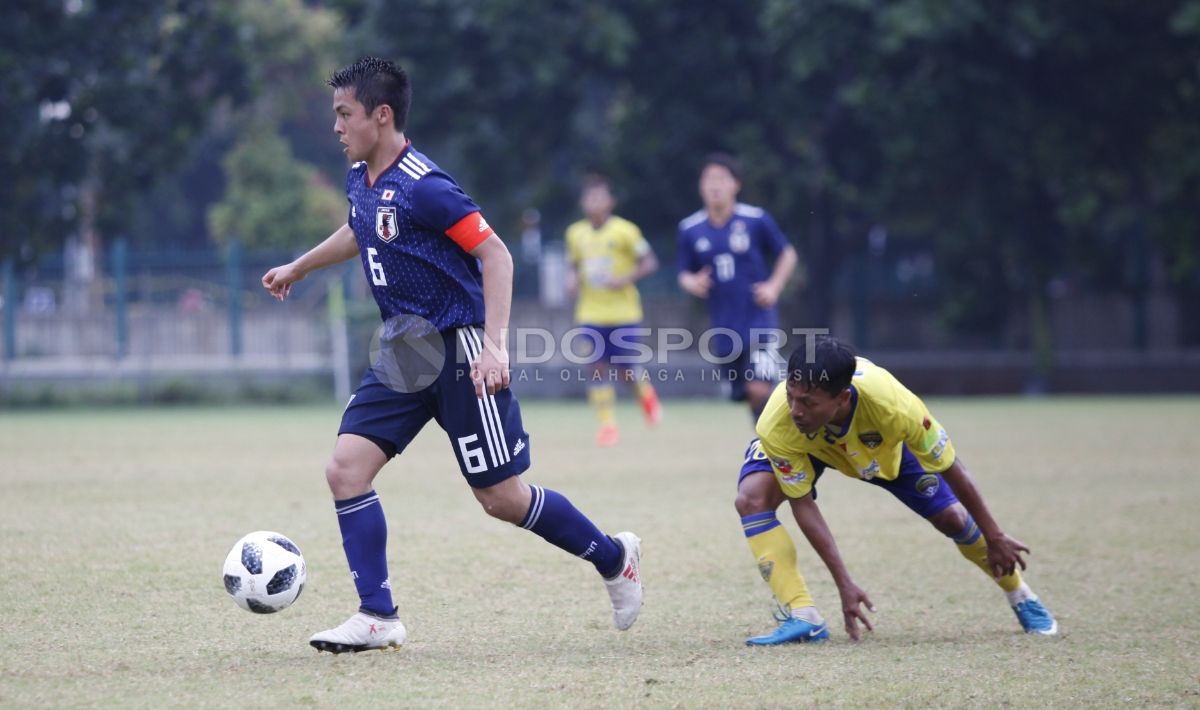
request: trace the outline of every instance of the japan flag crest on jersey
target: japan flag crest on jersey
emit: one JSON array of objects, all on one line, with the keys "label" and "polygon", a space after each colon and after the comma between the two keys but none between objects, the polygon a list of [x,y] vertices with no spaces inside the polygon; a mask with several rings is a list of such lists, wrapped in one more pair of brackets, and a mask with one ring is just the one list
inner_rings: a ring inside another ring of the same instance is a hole
[{"label": "japan flag crest on jersey", "polygon": [[397,233],[397,208],[394,206],[379,206],[377,209],[376,226],[376,233],[379,239],[385,242],[391,242],[395,237]]}]

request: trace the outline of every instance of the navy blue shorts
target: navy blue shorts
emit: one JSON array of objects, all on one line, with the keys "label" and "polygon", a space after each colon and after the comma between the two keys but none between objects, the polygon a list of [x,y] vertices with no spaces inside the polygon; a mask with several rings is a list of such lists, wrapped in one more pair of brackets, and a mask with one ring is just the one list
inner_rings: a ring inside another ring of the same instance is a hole
[{"label": "navy blue shorts", "polygon": [[786,362],[781,360],[777,348],[765,346],[756,348],[744,347],[737,358],[728,364],[714,365],[720,380],[730,383],[729,399],[738,403],[747,400],[746,385],[747,381],[779,382],[780,370],[786,370]]},{"label": "navy blue shorts", "polygon": [[[939,473],[925,471],[905,445],[902,450],[900,473],[895,480],[871,479],[870,483],[886,490],[920,516],[928,518],[957,502],[957,497]],[[738,485],[750,474],[763,472],[774,475],[770,462],[764,455],[760,458],[751,456],[755,439],[747,450],[746,459],[739,472]],[[817,458],[810,456],[815,470],[815,478],[812,489],[814,500],[817,495],[816,485],[825,469],[831,467]]]},{"label": "navy blue shorts", "polygon": [[602,326],[587,324],[582,324],[577,327],[586,333],[578,336],[578,340],[590,342],[593,346],[591,353],[584,359],[584,364],[595,364],[604,362],[616,367],[625,368],[648,364],[641,361],[646,353],[644,347],[640,347],[643,337],[641,332],[645,329],[639,324],[633,323],[615,326]]},{"label": "navy blue shorts", "polygon": [[[373,354],[373,366],[367,370],[343,414],[339,434],[356,434],[374,441],[389,458],[403,451],[430,419],[435,420],[447,434],[463,475],[472,488],[486,488],[527,470],[530,464],[529,435],[524,431],[518,401],[508,388],[478,399],[469,375],[471,363],[479,354],[482,334],[477,327],[464,327],[433,334],[425,340],[419,354],[424,369],[406,380],[377,353]],[[439,335],[444,360],[439,366],[435,357]]]}]

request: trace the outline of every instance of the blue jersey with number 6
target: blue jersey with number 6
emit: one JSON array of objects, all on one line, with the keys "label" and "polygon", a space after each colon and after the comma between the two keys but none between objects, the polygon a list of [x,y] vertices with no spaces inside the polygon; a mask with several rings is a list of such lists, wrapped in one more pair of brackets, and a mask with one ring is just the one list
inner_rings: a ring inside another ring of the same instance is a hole
[{"label": "blue jersey with number 6", "polygon": [[350,206],[348,222],[354,232],[366,276],[384,321],[398,315],[417,315],[441,330],[484,323],[482,280],[478,260],[468,253],[493,233],[474,202],[449,175],[407,143],[394,162],[371,183],[365,162],[354,163],[347,174],[346,193]]}]

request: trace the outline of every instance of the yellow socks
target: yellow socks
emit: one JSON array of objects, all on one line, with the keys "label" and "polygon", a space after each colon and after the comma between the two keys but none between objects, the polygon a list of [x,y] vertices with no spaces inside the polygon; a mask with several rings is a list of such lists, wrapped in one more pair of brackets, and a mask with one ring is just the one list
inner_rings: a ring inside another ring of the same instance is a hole
[{"label": "yellow socks", "polygon": [[742,522],[747,541],[758,565],[760,573],[773,592],[780,607],[786,610],[815,606],[804,579],[797,566],[795,547],[789,533],[781,526],[773,511],[743,517]]},{"label": "yellow socks", "polygon": [[1018,569],[1014,569],[1013,573],[996,579],[987,565],[987,547],[986,542],[973,519],[968,515],[967,522],[962,532],[953,538],[961,554],[980,568],[989,578],[994,580],[1006,593],[1013,593],[1021,587],[1022,582],[1020,573]]},{"label": "yellow socks", "polygon": [[610,427],[615,426],[615,401],[616,395],[614,386],[610,384],[601,384],[593,386],[588,389],[588,400],[596,411],[601,427]]}]

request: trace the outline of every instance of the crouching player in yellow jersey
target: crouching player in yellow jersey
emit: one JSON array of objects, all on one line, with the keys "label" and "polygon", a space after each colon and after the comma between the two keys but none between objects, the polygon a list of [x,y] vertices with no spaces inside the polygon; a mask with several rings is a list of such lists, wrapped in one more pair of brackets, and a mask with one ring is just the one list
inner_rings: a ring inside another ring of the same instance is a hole
[{"label": "crouching player in yellow jersey", "polygon": [[[829,569],[839,590],[847,633],[857,641],[859,621],[872,628],[861,607],[874,611],[868,596],[851,579],[815,501],[815,484],[825,469],[834,469],[887,490],[955,543],[960,553],[1000,585],[1025,632],[1049,635],[1057,634],[1057,622],[1021,577],[1027,546],[1003,532],[954,450],[947,433],[919,399],[886,370],[855,354],[848,346],[829,336],[819,336],[810,344],[801,345],[789,358],[787,380],[776,387],[755,427],[758,438],[750,444],[740,475],[737,506],[749,545],[781,608],[791,612],[773,633],[746,640],[752,646],[828,639],[828,630],[797,567],[795,549],[787,532],[780,527],[774,511],[786,496],[801,530]],[[773,475],[778,484],[768,489],[762,476]]]}]

